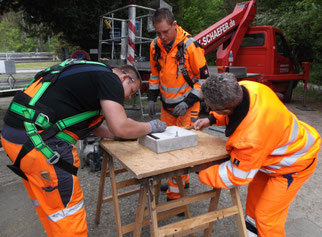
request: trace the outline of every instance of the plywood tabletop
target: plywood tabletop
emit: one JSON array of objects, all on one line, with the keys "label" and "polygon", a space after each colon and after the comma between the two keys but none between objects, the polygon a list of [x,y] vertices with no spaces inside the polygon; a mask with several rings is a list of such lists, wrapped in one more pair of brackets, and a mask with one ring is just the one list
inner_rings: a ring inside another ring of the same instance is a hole
[{"label": "plywood tabletop", "polygon": [[202,132],[196,131],[198,135],[198,144],[197,146],[169,152],[158,154],[141,145],[136,141],[128,141],[124,142],[116,141],[101,141],[100,144],[101,148],[107,152],[112,156],[121,162],[123,166],[133,173],[135,178],[140,179],[157,175],[185,168],[203,164],[210,162],[227,158],[228,154],[225,148],[225,141],[218,138]]}]

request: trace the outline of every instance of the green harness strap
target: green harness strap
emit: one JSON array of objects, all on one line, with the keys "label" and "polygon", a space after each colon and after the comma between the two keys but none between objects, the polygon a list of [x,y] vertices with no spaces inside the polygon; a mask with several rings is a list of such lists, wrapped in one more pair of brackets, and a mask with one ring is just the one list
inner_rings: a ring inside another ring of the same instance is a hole
[{"label": "green harness strap", "polygon": [[[50,147],[46,145],[41,136],[38,132],[36,125],[40,126],[45,131],[55,125],[59,130],[55,136],[60,139],[65,141],[71,144],[75,144],[76,140],[70,135],[62,131],[66,128],[91,118],[100,114],[99,110],[85,112],[57,121],[54,125],[49,122],[48,116],[40,112],[34,122],[29,122],[34,119],[36,112],[34,109],[25,106],[15,102],[13,102],[10,107],[11,111],[23,117],[29,121],[24,121],[24,125],[26,132],[33,144],[36,150],[40,151],[46,158],[48,163],[53,164],[57,163],[61,155],[53,151]],[[35,94],[30,101],[28,105],[35,106],[36,102],[40,99],[43,94],[52,83],[51,81],[45,81]],[[56,66],[44,70],[44,73],[56,74],[58,76],[65,69],[67,65],[72,63],[74,60],[67,60]],[[107,66],[103,63],[81,60],[74,64],[94,64],[103,66]],[[33,81],[37,80],[36,76]]]},{"label": "green harness strap", "polygon": [[[58,157],[59,160],[60,155],[56,152],[55,152],[50,148],[45,143],[38,132],[37,128],[36,128],[35,124],[25,121],[24,120],[24,124],[26,131],[26,132],[33,144],[36,150],[40,151],[47,159],[47,160],[51,160],[54,157]],[[76,142],[74,138],[63,131],[66,128],[73,125],[86,120],[99,114],[99,113],[98,109],[97,111],[90,111],[79,114],[69,117],[65,119],[59,120],[56,124],[60,131],[56,136],[57,137],[70,143],[75,142]],[[24,118],[28,119],[32,119],[32,114],[35,112],[31,109],[28,108],[23,111]],[[53,164],[55,163],[50,162]]]},{"label": "green harness strap", "polygon": [[[90,111],[79,114],[60,120],[56,122],[56,124],[60,131],[55,135],[58,138],[67,142],[71,144],[75,144],[77,142],[76,141],[72,136],[67,133],[62,131],[63,130],[68,127],[74,125],[78,123],[86,120],[92,117],[96,116],[100,114],[99,110],[94,110],[96,111]],[[32,109],[18,103],[14,102],[10,105],[10,110],[15,113],[29,120],[33,120],[34,117],[36,113],[35,110]],[[49,120],[48,116],[40,112],[35,120],[34,124],[39,126],[44,129],[50,128],[53,124],[49,122]],[[27,111],[28,113],[25,112]]]}]

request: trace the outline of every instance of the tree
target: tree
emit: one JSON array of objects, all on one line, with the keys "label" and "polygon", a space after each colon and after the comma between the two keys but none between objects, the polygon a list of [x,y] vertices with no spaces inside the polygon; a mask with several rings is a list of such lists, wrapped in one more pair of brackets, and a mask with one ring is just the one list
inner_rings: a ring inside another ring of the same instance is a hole
[{"label": "tree", "polygon": [[21,15],[17,13],[9,12],[2,16],[0,23],[0,51],[4,52],[9,51],[14,51],[18,52],[27,51],[35,51],[37,47],[37,43],[35,39],[23,31],[22,30],[18,23],[21,18]]},{"label": "tree", "polygon": [[[313,70],[311,76],[313,82],[321,81],[320,76],[322,72],[322,15],[322,2],[319,0],[296,0],[298,1],[290,0],[281,1],[275,0],[262,0],[258,5],[258,10],[254,24],[261,25],[272,25],[282,30],[288,41],[291,47],[295,57],[299,62],[308,61],[313,63],[312,66]],[[270,8],[274,4],[274,9]]]},{"label": "tree", "polygon": [[[111,10],[131,3],[140,4],[138,1],[125,0],[120,1],[104,0],[93,0],[89,1],[85,0],[72,1],[58,0],[54,1],[32,0],[2,0],[0,7],[0,15],[11,10],[24,12],[24,21],[29,25],[43,25],[42,32],[48,35],[60,35],[61,39],[73,45],[78,46],[85,50],[89,50],[91,48],[97,48],[98,42],[99,16]],[[149,1],[139,1],[145,4]]]}]

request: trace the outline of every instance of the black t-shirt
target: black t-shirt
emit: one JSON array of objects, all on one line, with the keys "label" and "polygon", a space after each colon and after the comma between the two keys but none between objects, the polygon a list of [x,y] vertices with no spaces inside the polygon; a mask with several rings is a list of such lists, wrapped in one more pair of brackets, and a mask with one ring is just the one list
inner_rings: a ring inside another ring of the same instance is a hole
[{"label": "black t-shirt", "polygon": [[[102,66],[96,65],[80,64],[82,65],[75,65],[63,72],[56,81],[56,82],[47,89],[44,94],[39,100],[39,102],[53,109],[56,117],[54,122],[83,112],[97,110],[101,109],[100,102],[101,99],[115,101],[123,106],[124,100],[124,89],[119,77],[110,70]],[[91,121],[84,121],[67,129],[74,132],[88,127]]]}]

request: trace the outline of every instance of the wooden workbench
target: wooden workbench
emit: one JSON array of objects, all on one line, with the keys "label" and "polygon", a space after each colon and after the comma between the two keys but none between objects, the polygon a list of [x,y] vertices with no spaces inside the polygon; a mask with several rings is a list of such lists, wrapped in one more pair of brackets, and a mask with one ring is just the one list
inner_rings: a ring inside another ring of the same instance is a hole
[{"label": "wooden workbench", "polygon": [[[214,221],[235,214],[239,230],[240,236],[247,236],[245,224],[238,189],[234,188],[230,190],[233,202],[233,206],[220,210],[216,210],[220,195],[220,189],[216,189],[188,196],[185,196],[184,189],[180,175],[186,173],[195,172],[203,169],[211,165],[221,163],[229,158],[225,148],[225,141],[201,132],[197,132],[198,136],[198,146],[159,154],[153,152],[136,141],[123,142],[115,141],[103,141],[99,144],[104,152],[96,214],[96,222],[100,223],[100,217],[102,204],[106,202],[113,201],[118,236],[133,231],[135,236],[140,236],[142,226],[150,224],[151,236],[178,236],[191,234],[201,229],[205,229],[204,236],[210,236]],[[137,208],[136,219],[133,223],[123,226],[121,221],[119,205],[119,199],[136,193],[139,193],[139,202]],[[173,176],[177,177],[181,198],[173,201],[159,204],[158,201],[161,179]],[[207,213],[195,217],[191,217],[188,204],[210,198],[209,209]],[[186,219],[182,221],[160,227],[158,227],[158,221],[175,215],[182,212],[185,213]],[[127,171],[131,172],[135,178],[117,182],[115,178],[117,174]],[[112,195],[108,197],[103,197],[106,176],[110,176],[111,183]],[[140,188],[128,191],[118,194],[118,190],[135,184],[139,184]],[[115,170],[114,165],[114,159],[116,159],[122,164],[125,169]],[[107,163],[109,167],[109,172],[107,172]]]}]

